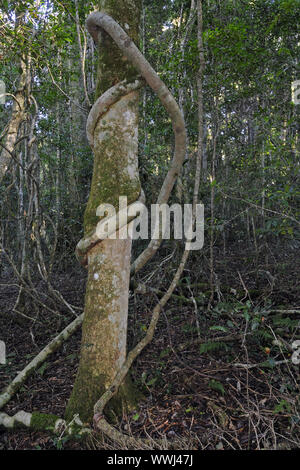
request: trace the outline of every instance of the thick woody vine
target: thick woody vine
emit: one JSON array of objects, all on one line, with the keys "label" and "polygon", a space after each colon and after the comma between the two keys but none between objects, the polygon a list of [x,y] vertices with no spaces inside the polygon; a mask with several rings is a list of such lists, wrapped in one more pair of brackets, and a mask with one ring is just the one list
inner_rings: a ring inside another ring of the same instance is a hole
[{"label": "thick woody vine", "polygon": [[[119,24],[115,22],[113,18],[106,14],[101,12],[94,12],[87,18],[87,29],[97,43],[99,35],[103,30],[111,36],[122,52],[140,73],[142,80],[136,80],[131,83],[121,82],[111,88],[100,97],[97,100],[92,108],[87,121],[87,135],[90,145],[94,147],[94,132],[97,122],[110,107],[123,96],[141,87],[144,80],[157,95],[171,118],[175,139],[175,149],[172,162],[161,189],[157,200],[157,204],[167,203],[176,179],[180,172],[185,157],[186,147],[186,133],[184,120],[181,112],[174,98],[166,86],[140,51]],[[132,272],[136,272],[142,268],[146,263],[156,252],[160,246],[161,240],[151,240],[148,246],[139,256],[134,262],[132,266]],[[80,260],[85,264],[87,250],[97,242],[96,227],[93,227],[88,235],[84,239],[80,241],[77,247],[77,254]]]},{"label": "thick woody vine", "polygon": [[[130,82],[123,81],[115,85],[98,98],[90,112],[87,123],[87,135],[92,148],[95,144],[94,132],[98,121],[108,112],[112,105],[125,96],[129,96],[147,83],[157,95],[171,118],[175,139],[175,150],[171,164],[159,194],[157,203],[162,204],[167,202],[177,177],[180,172],[186,152],[186,133],[184,120],[181,112],[175,100],[168,89],[127,34],[115,20],[104,12],[94,12],[87,18],[87,29],[97,43],[100,34],[104,31],[111,37],[123,53],[139,72],[140,78]],[[123,435],[108,423],[103,413],[104,408],[115,394],[126,376],[133,362],[145,347],[152,340],[161,310],[170,298],[184,269],[189,252],[188,246],[184,252],[178,268],[168,289],[154,308],[149,326],[145,336],[128,354],[126,359],[109,388],[99,399],[94,407],[94,428],[109,436],[113,440],[137,443],[137,440]],[[20,425],[38,430],[46,429],[55,433],[82,434],[91,433],[92,429],[83,425],[78,416],[74,415],[71,421],[67,422],[58,416],[39,413],[28,413],[24,411],[20,411],[12,417],[0,411],[0,425],[11,429]],[[83,314],[78,317],[42,350],[0,395],[0,409],[4,407],[34,370],[67,339],[82,324]],[[81,263],[86,265],[88,258],[87,254],[94,245],[101,242],[96,229],[96,216],[90,223],[84,237],[77,245],[76,253]],[[139,271],[155,253],[160,246],[161,240],[151,240],[148,246],[134,262],[131,268],[132,273]],[[144,202],[143,192],[139,187],[136,199],[128,202],[133,205],[137,200]],[[198,179],[195,183],[196,192],[199,185]],[[195,198],[194,200],[194,214],[195,212]]]}]

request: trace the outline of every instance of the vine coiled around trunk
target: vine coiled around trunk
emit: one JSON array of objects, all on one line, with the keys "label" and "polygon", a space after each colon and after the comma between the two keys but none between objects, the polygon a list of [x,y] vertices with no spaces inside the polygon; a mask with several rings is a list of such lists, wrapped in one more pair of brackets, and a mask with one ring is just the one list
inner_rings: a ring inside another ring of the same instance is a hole
[{"label": "vine coiled around trunk", "polygon": [[[140,74],[142,78],[129,83],[125,81],[119,83],[112,87],[99,97],[93,106],[89,114],[87,122],[87,136],[92,149],[94,146],[94,133],[97,123],[104,115],[111,106],[127,94],[142,87],[145,81],[157,95],[171,118],[173,130],[175,135],[175,150],[171,164],[162,186],[157,200],[157,204],[162,204],[167,203],[176,179],[180,172],[185,157],[186,145],[186,130],[183,116],[174,98],[166,86],[143,55],[120,25],[111,17],[103,12],[94,12],[87,17],[86,26],[97,44],[99,37],[103,31],[110,35],[127,59],[133,64]],[[100,241],[95,227],[92,231],[79,242],[76,249],[76,254],[81,263],[87,265],[87,254],[90,248]],[[133,273],[141,269],[146,263],[156,252],[160,246],[161,240],[152,239],[148,246],[138,257],[132,265],[131,270]],[[144,194],[141,190],[139,201],[144,203]]]}]

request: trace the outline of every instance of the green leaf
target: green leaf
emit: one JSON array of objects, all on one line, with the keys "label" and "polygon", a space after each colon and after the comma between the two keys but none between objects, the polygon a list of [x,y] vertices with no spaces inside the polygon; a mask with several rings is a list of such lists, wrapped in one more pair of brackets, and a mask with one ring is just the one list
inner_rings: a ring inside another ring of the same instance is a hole
[{"label": "green leaf", "polygon": [[217,325],[218,326],[214,326],[210,327],[210,330],[214,330],[219,331],[226,332],[229,330],[226,327]]},{"label": "green leaf", "polygon": [[42,377],[45,371],[48,366],[48,363],[46,362],[37,370],[37,374],[38,372]]},{"label": "green leaf", "polygon": [[154,385],[157,381],[157,377],[152,378],[148,383],[147,381],[147,386],[149,386]]},{"label": "green leaf", "polygon": [[161,358],[165,358],[164,357],[169,355],[170,351],[170,348],[166,348],[168,349],[164,349],[163,352],[162,350],[159,357]]},{"label": "green leaf", "polygon": [[226,343],[222,342],[215,342],[211,341],[206,343],[201,344],[199,351],[200,355],[201,354],[218,350],[222,349],[226,349],[227,347]]},{"label": "green leaf", "polygon": [[287,411],[287,412],[291,413],[291,407],[290,403],[289,403],[284,399],[282,399],[279,404],[277,404],[274,408],[273,413],[275,414],[279,414],[279,413]]},{"label": "green leaf", "polygon": [[208,384],[210,388],[221,393],[223,395],[225,394],[225,390],[222,384],[218,381],[214,379],[210,380],[209,384]]}]

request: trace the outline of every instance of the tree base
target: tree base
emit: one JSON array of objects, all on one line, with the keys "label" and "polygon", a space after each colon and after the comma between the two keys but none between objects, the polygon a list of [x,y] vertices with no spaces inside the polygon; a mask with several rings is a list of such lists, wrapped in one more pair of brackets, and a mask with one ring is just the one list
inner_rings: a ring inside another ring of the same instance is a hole
[{"label": "tree base", "polygon": [[[127,376],[116,394],[107,405],[104,410],[107,417],[111,422],[115,423],[120,416],[124,413],[129,412],[136,408],[141,400],[145,398],[143,394],[136,387],[129,376]],[[78,414],[82,422],[89,425],[92,422],[94,413],[94,405],[100,397],[99,393],[90,394],[89,399],[89,403],[87,403],[87,397],[84,397],[82,393],[75,393],[76,382],[74,388],[66,409],[65,416],[66,421],[69,422]],[[77,399],[75,400],[75,394]]]}]

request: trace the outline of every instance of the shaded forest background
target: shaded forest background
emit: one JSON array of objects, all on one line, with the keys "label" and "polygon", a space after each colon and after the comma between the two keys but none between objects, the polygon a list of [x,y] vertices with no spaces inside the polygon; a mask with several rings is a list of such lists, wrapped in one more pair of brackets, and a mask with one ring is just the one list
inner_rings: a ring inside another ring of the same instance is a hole
[{"label": "shaded forest background", "polygon": [[[199,38],[196,2],[180,0],[152,1],[144,0],[139,47],[176,98],[185,117],[188,136],[188,151],[181,176],[172,194],[172,202],[191,203],[199,139],[203,137],[200,198],[205,207],[205,240],[203,249],[191,253],[183,277],[161,317],[154,341],[135,363],[131,374],[146,398],[132,416],[123,416],[120,426],[128,432],[141,435],[145,430],[152,436],[189,437],[192,448],[299,448],[299,367],[291,362],[293,341],[299,339],[299,246],[299,107],[291,100],[291,83],[299,78],[299,0],[203,1],[203,35]],[[83,230],[83,214],[89,193],[94,159],[85,134],[86,119],[94,99],[97,61],[97,50],[84,25],[87,16],[96,4],[74,0],[12,2],[1,0],[0,5],[0,79],[5,82],[8,95],[0,113],[0,336],[7,344],[9,362],[0,366],[1,389],[56,334],[83,310],[86,270],[78,265],[74,252]],[[155,202],[169,164],[173,148],[173,135],[168,116],[150,90],[146,87],[140,94],[139,161],[140,175],[148,205]],[[12,413],[20,403],[28,410],[38,409],[62,415],[76,374],[80,337],[79,331],[69,342],[37,371],[6,409]],[[184,241],[164,241],[158,255],[131,281],[128,349],[143,335],[153,306],[166,289],[179,262]],[[0,448],[76,448],[79,444],[37,433],[0,433]],[[140,239],[133,244],[135,257],[147,244]],[[199,116],[201,88],[203,92],[203,119]],[[93,442],[87,445],[93,448],[105,445]],[[8,134],[15,140],[9,148]]]}]

